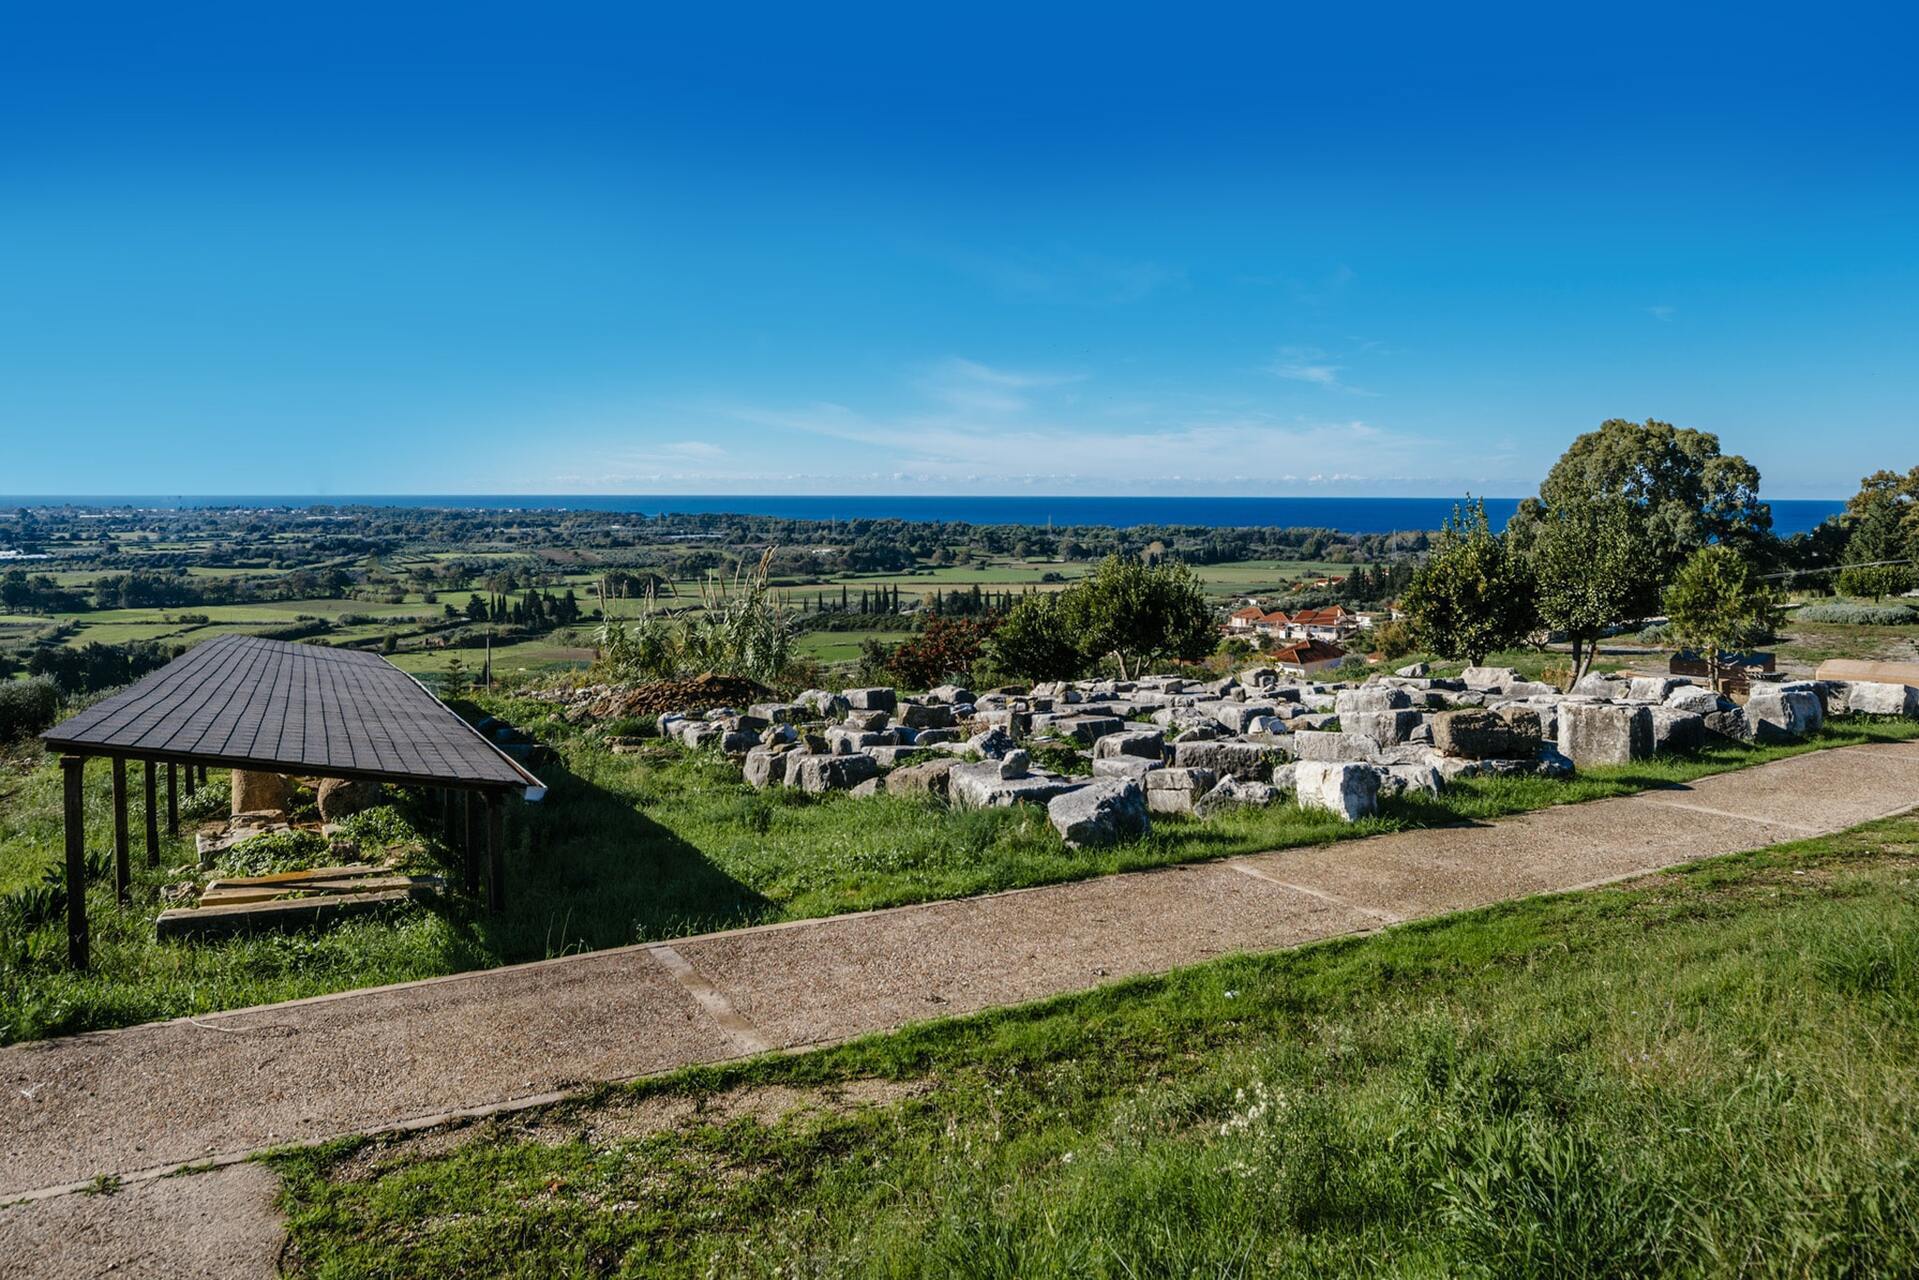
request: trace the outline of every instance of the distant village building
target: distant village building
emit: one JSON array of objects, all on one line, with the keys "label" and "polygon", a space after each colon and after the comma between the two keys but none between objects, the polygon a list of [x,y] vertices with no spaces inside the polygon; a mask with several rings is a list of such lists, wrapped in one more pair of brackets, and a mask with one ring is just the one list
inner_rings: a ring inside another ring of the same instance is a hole
[{"label": "distant village building", "polygon": [[1315,639],[1308,639],[1283,645],[1271,655],[1273,664],[1287,674],[1303,676],[1332,669],[1340,665],[1347,657],[1346,651],[1335,644]]}]

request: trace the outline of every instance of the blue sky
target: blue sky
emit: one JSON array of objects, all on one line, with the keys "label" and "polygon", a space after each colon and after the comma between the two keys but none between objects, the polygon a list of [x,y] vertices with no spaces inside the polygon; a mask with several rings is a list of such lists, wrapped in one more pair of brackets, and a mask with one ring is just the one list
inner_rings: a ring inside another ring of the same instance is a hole
[{"label": "blue sky", "polygon": [[640,6],[16,6],[0,42],[0,493],[855,492],[1385,494],[1527,493],[1573,435],[1608,417],[1656,417],[1713,431],[1760,465],[1770,497],[1845,496],[1867,470],[1919,463],[1919,81],[1909,66],[1916,21],[1895,9],[1455,7],[731,8],[663,15]]}]

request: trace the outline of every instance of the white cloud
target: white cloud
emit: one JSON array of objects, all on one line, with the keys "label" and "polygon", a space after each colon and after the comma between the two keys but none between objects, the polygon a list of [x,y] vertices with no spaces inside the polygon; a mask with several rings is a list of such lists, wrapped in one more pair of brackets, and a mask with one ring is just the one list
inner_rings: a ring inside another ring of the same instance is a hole
[{"label": "white cloud", "polygon": [[1302,382],[1328,389],[1371,397],[1374,393],[1348,384],[1340,377],[1346,366],[1335,362],[1335,358],[1318,347],[1286,346],[1279,349],[1275,357],[1264,366],[1267,372],[1283,379]]},{"label": "white cloud", "polygon": [[1670,322],[1676,314],[1676,308],[1670,305],[1661,304],[1647,307],[1647,312],[1655,318],[1663,322]]}]

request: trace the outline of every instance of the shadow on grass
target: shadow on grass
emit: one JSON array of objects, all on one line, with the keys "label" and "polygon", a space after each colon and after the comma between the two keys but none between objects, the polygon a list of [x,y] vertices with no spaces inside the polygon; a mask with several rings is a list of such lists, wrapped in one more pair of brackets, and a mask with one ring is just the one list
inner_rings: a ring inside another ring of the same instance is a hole
[{"label": "shadow on grass", "polygon": [[778,913],[771,901],[714,865],[693,845],[636,809],[631,799],[612,793],[570,771],[557,756],[539,772],[549,788],[546,800],[532,806],[509,802],[506,905],[500,916],[488,915],[481,905],[458,895],[440,906],[455,931],[456,946],[473,948],[484,961],[513,963],[761,922]]}]

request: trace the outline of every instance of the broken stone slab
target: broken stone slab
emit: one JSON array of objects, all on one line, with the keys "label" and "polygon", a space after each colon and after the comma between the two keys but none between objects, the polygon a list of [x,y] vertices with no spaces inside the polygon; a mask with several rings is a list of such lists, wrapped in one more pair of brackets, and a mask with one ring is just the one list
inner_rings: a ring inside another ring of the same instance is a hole
[{"label": "broken stone slab", "polygon": [[1816,691],[1802,682],[1778,684],[1757,683],[1752,686],[1744,709],[1755,738],[1762,741],[1802,738],[1822,727],[1824,716],[1823,703]]},{"label": "broken stone slab", "polygon": [[1919,717],[1919,688],[1910,685],[1879,682],[1848,682],[1846,693],[1846,707],[1849,714],[1907,717]]},{"label": "broken stone slab", "polygon": [[1383,746],[1389,746],[1407,741],[1424,724],[1424,717],[1420,711],[1411,708],[1377,712],[1363,712],[1348,716],[1339,716],[1342,730],[1363,736]]},{"label": "broken stone slab", "polygon": [[828,728],[824,736],[831,754],[850,754],[872,747],[899,745],[892,733],[887,731],[866,731],[836,726]]},{"label": "broken stone slab", "polygon": [[1033,720],[1033,731],[1071,739],[1083,745],[1090,746],[1109,734],[1125,731],[1125,721],[1116,716],[1092,715],[1036,715]]},{"label": "broken stone slab", "polygon": [[794,699],[794,704],[810,712],[817,717],[826,718],[839,714],[848,709],[849,703],[841,696],[822,689],[812,689],[803,692]]},{"label": "broken stone slab", "polygon": [[1473,760],[1529,758],[1536,753],[1541,741],[1541,727],[1536,713],[1532,715],[1529,729],[1502,714],[1484,709],[1460,709],[1437,713],[1431,721],[1434,747],[1441,755],[1452,758]]},{"label": "broken stone slab", "polygon": [[795,703],[758,703],[748,706],[749,714],[775,725],[795,723],[805,718],[806,709]]},{"label": "broken stone slab", "polygon": [[1669,691],[1665,699],[1665,705],[1673,710],[1684,711],[1704,716],[1728,708],[1733,705],[1713,690],[1699,685],[1685,683]]},{"label": "broken stone slab", "polygon": [[861,754],[869,756],[883,767],[891,767],[901,758],[922,749],[917,743],[913,745],[883,746],[873,746],[862,749]]},{"label": "broken stone slab", "polygon": [[760,745],[760,739],[756,733],[742,730],[726,730],[719,739],[720,750],[729,755],[738,755],[749,751]]},{"label": "broken stone slab", "polygon": [[1405,689],[1389,684],[1367,684],[1357,688],[1340,691],[1334,695],[1335,712],[1343,718],[1352,715],[1393,711],[1412,706],[1411,694]]},{"label": "broken stone slab", "polygon": [[956,807],[979,808],[1006,807],[1021,803],[1048,803],[1053,797],[1087,784],[1083,780],[1031,773],[1021,777],[1008,779],[1001,776],[999,761],[988,761],[975,764],[956,764],[948,774],[949,799]]},{"label": "broken stone slab", "polygon": [[879,765],[871,756],[860,754],[822,756],[808,755],[799,759],[797,772],[789,775],[791,785],[797,785],[802,791],[817,794],[835,790],[846,790],[879,774]]},{"label": "broken stone slab", "polygon": [[1192,802],[1192,810],[1195,816],[1205,818],[1229,808],[1248,807],[1265,807],[1278,802],[1282,797],[1281,791],[1269,783],[1239,779],[1229,776],[1219,780],[1213,788]]},{"label": "broken stone slab", "polygon": [[855,709],[847,712],[842,721],[843,727],[858,731],[879,731],[888,727],[891,720],[891,712],[883,710],[860,710]]},{"label": "broken stone slab", "polygon": [[898,700],[896,691],[890,687],[879,686],[849,689],[843,691],[842,697],[849,708],[857,710],[877,710],[891,712],[897,707]]},{"label": "broken stone slab", "polygon": [[1296,730],[1292,736],[1292,748],[1295,759],[1322,762],[1375,762],[1379,756],[1379,744],[1369,736],[1341,731],[1316,731]]},{"label": "broken stone slab", "polygon": [[1611,700],[1623,697],[1626,690],[1625,682],[1596,672],[1590,672],[1576,683],[1569,692],[1582,697]]},{"label": "broken stone slab", "polygon": [[285,812],[292,799],[292,781],[279,773],[235,769],[230,772],[231,813],[235,815],[252,812]]},{"label": "broken stone slab", "polygon": [[1093,753],[1095,760],[1123,756],[1140,758],[1157,762],[1163,759],[1165,754],[1164,733],[1159,730],[1133,729],[1105,735],[1094,744]]},{"label": "broken stone slab", "polygon": [[1750,741],[1754,735],[1752,726],[1743,707],[1731,706],[1707,714],[1702,717],[1706,733],[1738,741]]},{"label": "broken stone slab", "polygon": [[379,805],[382,800],[381,786],[378,782],[337,778],[327,778],[320,781],[316,790],[316,804],[322,819],[328,822],[336,822]]},{"label": "broken stone slab", "polygon": [[1659,705],[1649,707],[1652,735],[1652,749],[1656,753],[1697,751],[1704,744],[1706,736],[1705,717],[1699,714]]},{"label": "broken stone slab", "polygon": [[777,783],[784,785],[786,765],[784,757],[787,753],[770,747],[762,746],[748,752],[742,767],[743,779],[757,790]]},{"label": "broken stone slab", "polygon": [[884,778],[876,775],[859,782],[848,789],[848,794],[857,797],[869,797],[881,794],[884,789]]},{"label": "broken stone slab", "polygon": [[1231,733],[1244,733],[1253,720],[1273,716],[1277,710],[1276,703],[1269,701],[1246,701],[1242,702],[1225,702],[1214,704],[1214,718]]},{"label": "broken stone slab", "polygon": [[1632,702],[1654,704],[1664,703],[1674,689],[1685,682],[1679,678],[1668,676],[1634,677],[1630,679],[1625,699]]},{"label": "broken stone slab", "polygon": [[1370,765],[1302,760],[1295,765],[1294,776],[1296,800],[1302,808],[1331,812],[1348,823],[1376,814],[1381,772]]},{"label": "broken stone slab", "polygon": [[1516,669],[1504,667],[1469,666],[1461,674],[1460,678],[1468,689],[1487,690],[1502,690],[1519,681],[1520,677]]},{"label": "broken stone slab", "polygon": [[946,704],[908,704],[899,709],[899,717],[907,727],[937,729],[952,727],[955,723],[952,707]]},{"label": "broken stone slab", "polygon": [[1561,707],[1557,749],[1579,768],[1628,764],[1651,754],[1653,747],[1650,709],[1644,706],[1569,702]]},{"label": "broken stone slab", "polygon": [[1430,666],[1424,662],[1416,662],[1397,669],[1394,674],[1401,677],[1416,678],[1426,678],[1430,673]]},{"label": "broken stone slab", "polygon": [[1561,696],[1562,691],[1554,685],[1545,682],[1521,680],[1509,684],[1504,690],[1504,696],[1513,698],[1554,697]]},{"label": "broken stone slab", "polygon": [[1258,781],[1269,777],[1273,766],[1281,754],[1276,748],[1263,744],[1228,740],[1210,741],[1197,740],[1176,742],[1173,747],[1172,765],[1184,768],[1203,768],[1245,781]]},{"label": "broken stone slab", "polygon": [[1439,770],[1431,764],[1393,764],[1376,767],[1379,774],[1378,797],[1383,798],[1402,796],[1412,791],[1437,796],[1441,790],[1442,776]]},{"label": "broken stone slab", "polygon": [[1200,768],[1157,768],[1145,774],[1140,781],[1144,789],[1149,811],[1159,813],[1192,814],[1197,801],[1217,784],[1219,776],[1211,770]]},{"label": "broken stone slab", "polygon": [[1160,760],[1121,755],[1093,759],[1092,764],[1092,776],[1130,778],[1138,781],[1151,773],[1163,769]]},{"label": "broken stone slab", "polygon": [[885,790],[890,794],[924,794],[944,797],[948,791],[949,774],[958,762],[950,759],[929,761],[896,769],[885,777]]},{"label": "broken stone slab", "polygon": [[1118,778],[1101,778],[1056,796],[1048,801],[1048,818],[1068,848],[1097,848],[1144,836],[1151,825],[1145,794],[1136,781]]},{"label": "broken stone slab", "polygon": [[975,703],[976,698],[972,690],[953,684],[947,684],[936,687],[928,692],[928,697],[936,702],[948,704]]}]

